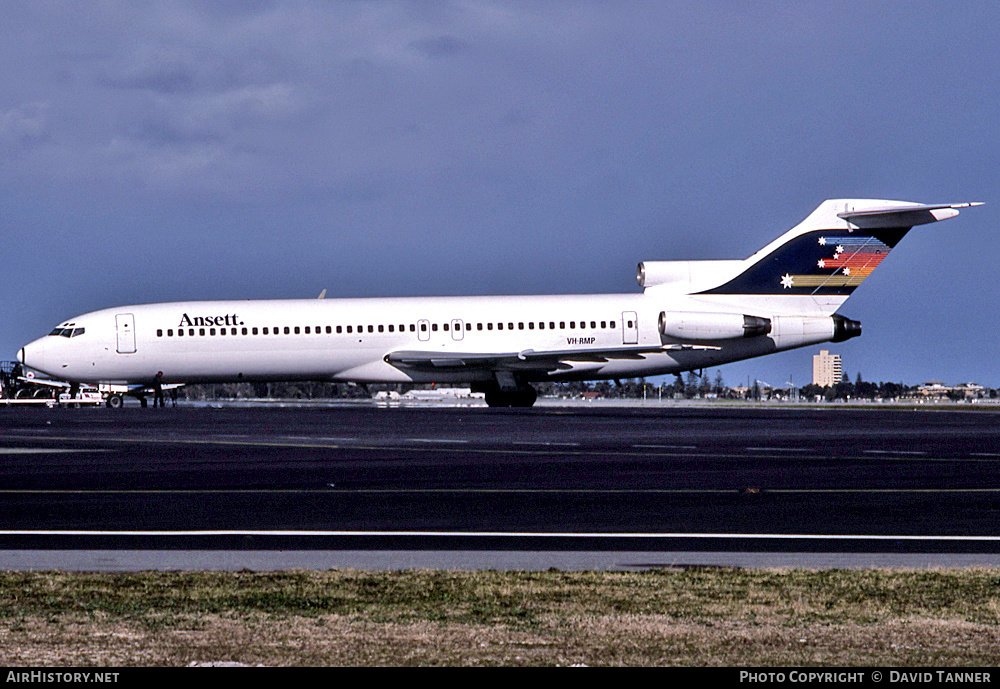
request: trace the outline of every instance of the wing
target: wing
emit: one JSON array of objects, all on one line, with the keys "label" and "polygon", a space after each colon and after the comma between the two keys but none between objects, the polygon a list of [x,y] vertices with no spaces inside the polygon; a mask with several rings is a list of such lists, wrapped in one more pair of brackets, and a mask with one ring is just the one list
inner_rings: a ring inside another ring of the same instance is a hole
[{"label": "wing", "polygon": [[398,351],[387,354],[383,360],[397,368],[419,370],[467,370],[480,369],[518,371],[546,371],[567,370],[573,368],[573,363],[590,362],[602,363],[610,360],[643,359],[646,355],[681,350],[716,350],[720,347],[683,344],[663,345],[630,345],[606,348],[579,348],[560,350],[537,350],[529,349],[518,352],[458,353],[439,351]]}]

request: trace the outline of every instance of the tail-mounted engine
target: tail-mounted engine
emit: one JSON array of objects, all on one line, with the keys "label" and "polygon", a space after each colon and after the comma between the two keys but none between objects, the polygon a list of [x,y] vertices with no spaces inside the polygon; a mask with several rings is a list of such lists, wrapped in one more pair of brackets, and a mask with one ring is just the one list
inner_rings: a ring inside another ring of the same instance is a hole
[{"label": "tail-mounted engine", "polygon": [[660,334],[665,337],[683,340],[720,340],[757,337],[768,335],[772,328],[771,319],[743,314],[724,313],[668,312],[664,311],[659,314],[658,325]]}]

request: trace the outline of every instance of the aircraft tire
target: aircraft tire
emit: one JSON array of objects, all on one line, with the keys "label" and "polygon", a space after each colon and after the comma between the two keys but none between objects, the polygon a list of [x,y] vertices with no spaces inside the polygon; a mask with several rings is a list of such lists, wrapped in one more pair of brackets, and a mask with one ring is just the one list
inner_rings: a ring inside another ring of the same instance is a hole
[{"label": "aircraft tire", "polygon": [[498,389],[487,390],[485,394],[485,400],[488,406],[493,407],[509,407],[528,408],[534,405],[537,398],[537,393],[534,388],[530,386],[511,391],[505,391]]},{"label": "aircraft tire", "polygon": [[485,401],[489,407],[510,407],[510,402],[509,395],[505,393],[498,388],[490,389],[485,392]]},{"label": "aircraft tire", "polygon": [[525,387],[511,394],[511,406],[525,408],[531,408],[537,399],[537,393],[534,388],[530,386]]}]

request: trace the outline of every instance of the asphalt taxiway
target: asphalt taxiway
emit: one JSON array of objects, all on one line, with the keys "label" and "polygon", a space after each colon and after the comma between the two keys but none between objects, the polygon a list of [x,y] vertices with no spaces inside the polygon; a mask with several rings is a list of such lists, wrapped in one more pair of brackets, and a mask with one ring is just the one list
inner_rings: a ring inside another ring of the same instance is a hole
[{"label": "asphalt taxiway", "polygon": [[1000,565],[1000,411],[889,410],[804,405],[796,408],[663,406],[606,408],[545,406],[527,410],[484,408],[390,408],[352,405],[323,408],[11,409],[0,412],[0,569],[202,569],[373,568],[614,569],[704,565],[831,567]]}]

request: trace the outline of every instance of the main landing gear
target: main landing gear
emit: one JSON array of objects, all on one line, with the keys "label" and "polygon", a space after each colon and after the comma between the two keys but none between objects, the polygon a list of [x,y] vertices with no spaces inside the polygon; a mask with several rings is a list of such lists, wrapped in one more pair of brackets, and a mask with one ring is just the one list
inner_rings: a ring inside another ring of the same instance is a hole
[{"label": "main landing gear", "polygon": [[487,405],[491,407],[515,407],[528,408],[534,405],[537,398],[537,391],[528,384],[521,384],[516,387],[504,389],[497,382],[487,385],[473,386],[472,391],[477,392],[484,392]]}]

